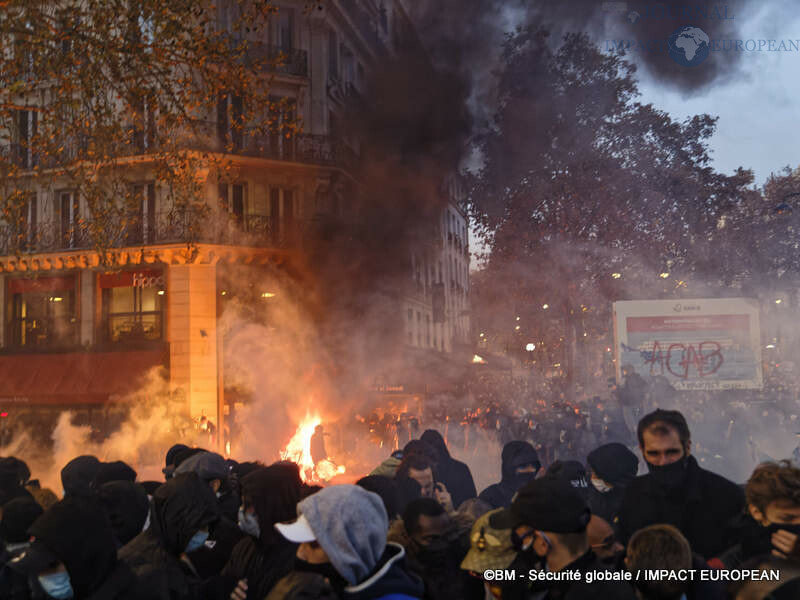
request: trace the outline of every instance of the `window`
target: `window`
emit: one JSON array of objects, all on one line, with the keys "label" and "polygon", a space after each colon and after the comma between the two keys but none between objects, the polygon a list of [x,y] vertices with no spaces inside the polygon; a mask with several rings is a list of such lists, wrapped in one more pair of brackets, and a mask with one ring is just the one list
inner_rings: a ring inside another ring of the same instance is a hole
[{"label": "window", "polygon": [[339,79],[338,43],[338,37],[334,30],[329,31],[328,43],[328,72],[329,70],[328,79]]},{"label": "window", "polygon": [[413,322],[413,311],[410,307],[407,311],[407,316],[409,323]]},{"label": "window", "polygon": [[79,225],[80,214],[79,205],[79,200],[76,192],[69,190],[56,191],[55,210],[59,227],[60,248],[69,248],[78,247],[83,237]]},{"label": "window", "polygon": [[127,229],[126,245],[137,245],[145,243],[152,243],[156,241],[156,202],[155,185],[152,181],[148,183],[134,184],[131,189],[131,203],[129,207],[129,219],[130,223]]},{"label": "window", "polygon": [[296,99],[292,98],[276,96],[269,96],[268,127],[268,148],[270,157],[282,159],[293,159],[295,145],[294,126],[297,120],[297,106]]},{"label": "window", "polygon": [[430,346],[431,344],[431,320],[430,315],[426,314],[426,346]]},{"label": "window", "polygon": [[217,103],[217,134],[219,143],[225,151],[236,151],[243,149],[244,133],[244,103],[242,97],[230,94],[224,93],[219,95]]},{"label": "window", "polygon": [[11,211],[7,218],[11,220],[12,229],[16,232],[16,239],[19,245],[19,250],[23,252],[35,250],[35,246],[39,236],[38,221],[38,206],[36,192],[25,194],[23,202]]},{"label": "window", "polygon": [[341,65],[342,70],[341,74],[343,82],[347,84],[353,84],[355,80],[355,59],[353,53],[346,45],[342,44],[340,49]]},{"label": "window", "polygon": [[15,117],[16,133],[14,145],[14,159],[16,163],[20,168],[27,169],[32,168],[38,164],[38,157],[34,150],[34,141],[37,135],[38,123],[38,112],[31,110],[17,110]]},{"label": "window", "polygon": [[156,116],[157,108],[155,100],[152,95],[134,95],[131,100],[131,108],[133,116],[133,121],[131,129],[131,142],[135,151],[141,154],[156,147]]},{"label": "window", "polygon": [[362,89],[366,82],[365,70],[363,64],[359,62],[357,68],[357,85]]},{"label": "window", "polygon": [[236,34],[240,32],[242,17],[240,8],[237,0],[217,0],[216,4],[217,8],[217,28],[219,32],[226,32]]},{"label": "window", "polygon": [[384,33],[388,33],[388,12],[385,5],[381,4],[379,8],[380,15],[379,17],[379,21],[381,29]]},{"label": "window", "polygon": [[297,234],[296,221],[296,205],[293,190],[281,188],[270,188],[270,195],[269,218],[270,225],[269,229],[272,237],[273,244],[277,246],[284,246],[293,243]]},{"label": "window", "polygon": [[8,280],[8,292],[11,299],[11,316],[8,329],[9,345],[15,347],[65,347],[77,344],[77,319],[75,313],[75,277],[62,277],[30,279],[16,278]]},{"label": "window", "polygon": [[102,309],[105,341],[115,343],[156,341],[163,339],[164,300],[166,292],[165,275],[160,271],[127,271],[119,273],[100,275],[100,286],[102,290]]},{"label": "window", "polygon": [[288,51],[293,48],[294,9],[290,8],[280,7],[278,11],[277,20],[277,45],[281,50]]},{"label": "window", "polygon": [[230,214],[239,224],[244,224],[247,213],[246,207],[247,205],[247,183],[227,183],[221,182],[218,184],[219,204],[220,208]]}]

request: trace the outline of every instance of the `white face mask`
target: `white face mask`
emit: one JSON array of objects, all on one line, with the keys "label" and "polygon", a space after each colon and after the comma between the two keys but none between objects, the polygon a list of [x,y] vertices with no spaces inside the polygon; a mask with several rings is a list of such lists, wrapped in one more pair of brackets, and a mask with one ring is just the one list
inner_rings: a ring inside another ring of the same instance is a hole
[{"label": "white face mask", "polygon": [[592,477],[591,482],[593,486],[598,492],[603,493],[607,493],[614,487],[603,480],[598,478]]}]

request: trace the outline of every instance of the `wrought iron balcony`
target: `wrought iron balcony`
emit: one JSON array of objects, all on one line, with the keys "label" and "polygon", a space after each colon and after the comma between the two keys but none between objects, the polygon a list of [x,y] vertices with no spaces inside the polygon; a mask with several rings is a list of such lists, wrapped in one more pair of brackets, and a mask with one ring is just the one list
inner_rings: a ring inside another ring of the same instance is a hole
[{"label": "wrought iron balcony", "polygon": [[195,210],[175,210],[158,213],[142,220],[134,216],[123,220],[112,227],[111,223],[83,219],[73,224],[49,221],[15,227],[8,225],[0,225],[0,255],[5,255],[54,252],[68,250],[100,248],[115,248],[177,243],[203,243],[286,249],[301,248],[312,236],[313,221],[293,219],[280,219],[262,215],[205,215]]},{"label": "wrought iron balcony", "polygon": [[358,155],[344,142],[330,136],[310,134],[285,135],[280,133],[266,133],[256,128],[222,128],[214,121],[194,121],[178,145],[190,149],[199,149],[214,152],[223,152],[269,159],[336,167],[352,171],[357,167],[359,160]]}]

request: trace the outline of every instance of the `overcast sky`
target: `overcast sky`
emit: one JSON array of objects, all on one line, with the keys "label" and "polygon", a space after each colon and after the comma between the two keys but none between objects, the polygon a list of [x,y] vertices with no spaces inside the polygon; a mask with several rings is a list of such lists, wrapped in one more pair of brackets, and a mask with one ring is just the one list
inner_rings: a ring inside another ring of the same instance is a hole
[{"label": "overcast sky", "polygon": [[[643,101],[652,103],[679,119],[705,112],[719,117],[717,131],[711,143],[715,168],[730,175],[737,166],[754,169],[757,184],[762,184],[769,174],[789,164],[794,170],[800,163],[800,52],[762,52],[742,52],[741,73],[728,81],[717,83],[693,96],[686,97],[679,91],[664,86],[653,80],[645,73],[641,73],[640,87]],[[800,9],[774,11],[770,6],[770,0],[765,0],[753,15],[743,15],[747,24],[741,25],[743,37],[750,39],[800,40]],[[713,51],[707,60],[714,60],[715,55]]]}]

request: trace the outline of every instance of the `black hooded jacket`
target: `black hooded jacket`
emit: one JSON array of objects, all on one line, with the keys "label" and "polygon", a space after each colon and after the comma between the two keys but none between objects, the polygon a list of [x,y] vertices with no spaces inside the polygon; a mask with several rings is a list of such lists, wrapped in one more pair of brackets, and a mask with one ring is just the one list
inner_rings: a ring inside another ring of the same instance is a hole
[{"label": "black hooded jacket", "polygon": [[98,490],[98,497],[108,516],[112,526],[118,547],[124,546],[141,532],[145,524],[150,507],[146,491],[141,485],[132,481],[111,481],[100,486]]},{"label": "black hooded jacket", "polygon": [[31,494],[22,485],[25,471],[30,475],[27,465],[22,461],[14,457],[5,457],[0,459],[0,506],[13,499],[18,498],[32,498]]},{"label": "black hooded jacket", "polygon": [[215,496],[210,487],[193,473],[177,475],[155,491],[152,501],[150,527],[119,550],[119,558],[127,563],[160,600],[176,600],[193,598],[199,581],[183,566],[180,557],[195,533],[215,521],[218,516]]},{"label": "black hooded jacket", "polygon": [[440,433],[434,430],[425,430],[420,439],[430,445],[436,451],[436,472],[437,480],[444,484],[451,496],[453,505],[456,509],[466,500],[478,496],[470,469],[466,464],[451,457],[444,440]]},{"label": "black hooded jacket", "polygon": [[245,476],[241,483],[243,497],[248,504],[254,506],[261,533],[258,539],[247,535],[236,545],[222,574],[237,581],[244,578],[248,581],[248,600],[262,600],[279,580],[291,571],[297,546],[280,535],[274,527],[275,523],[293,520],[297,517],[296,506],[301,498],[302,484],[297,467],[290,464],[280,463],[267,467],[262,467]]},{"label": "black hooded jacket", "polygon": [[117,560],[115,544],[110,522],[95,502],[81,498],[69,498],[55,504],[38,518],[29,529],[30,534],[54,554],[65,565],[76,600],[136,600],[153,597],[139,581],[130,568]]},{"label": "black hooded jacket", "polygon": [[516,469],[532,463],[538,471],[541,465],[536,450],[530,443],[522,441],[510,441],[504,447],[502,453],[502,478],[500,483],[491,485],[479,494],[479,498],[487,502],[493,508],[508,508],[515,493],[528,479],[523,480],[516,473]]},{"label": "black hooded jacket", "polygon": [[64,491],[65,497],[74,496],[85,496],[93,494],[96,476],[100,469],[101,463],[96,457],[89,455],[84,455],[72,459],[61,471],[61,478]]}]

